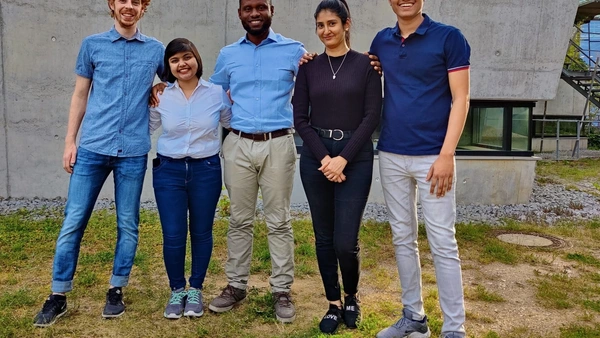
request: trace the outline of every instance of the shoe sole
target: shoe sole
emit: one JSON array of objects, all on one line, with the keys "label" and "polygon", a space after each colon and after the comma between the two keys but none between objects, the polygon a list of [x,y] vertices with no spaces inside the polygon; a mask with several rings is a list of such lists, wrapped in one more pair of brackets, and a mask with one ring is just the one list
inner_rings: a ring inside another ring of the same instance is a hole
[{"label": "shoe sole", "polygon": [[171,319],[178,319],[182,317],[182,314],[171,313],[167,314],[168,313],[163,313],[164,317],[164,318]]},{"label": "shoe sole", "polygon": [[217,307],[211,304],[209,306],[209,310],[210,310],[216,313],[221,313],[229,311],[234,307],[244,302],[245,298],[229,306],[225,307]]},{"label": "shoe sole", "polygon": [[45,324],[41,324],[35,323],[33,324],[35,328],[36,327],[43,328],[48,327],[52,325],[61,317],[66,314],[67,311],[65,309],[65,311],[59,314],[49,323]]},{"label": "shoe sole", "polygon": [[295,320],[296,316],[295,314],[294,316],[287,318],[278,316],[277,314],[276,316],[277,320],[284,324],[291,323]]},{"label": "shoe sole", "polygon": [[196,317],[194,318],[201,317],[204,313],[204,311],[199,312],[199,313],[192,311],[187,311],[189,312],[185,312],[184,315],[186,317]]},{"label": "shoe sole", "polygon": [[118,314],[104,314],[103,312],[102,317],[102,318],[106,319],[117,318],[121,316],[126,312],[124,311]]}]

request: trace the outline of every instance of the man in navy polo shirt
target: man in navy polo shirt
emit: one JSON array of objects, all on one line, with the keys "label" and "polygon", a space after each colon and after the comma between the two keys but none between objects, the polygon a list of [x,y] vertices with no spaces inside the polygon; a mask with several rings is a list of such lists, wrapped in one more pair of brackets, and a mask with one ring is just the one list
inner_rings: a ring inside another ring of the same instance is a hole
[{"label": "man in navy polo shirt", "polygon": [[[112,171],[114,178],[117,221],[117,241],[110,285],[102,314],[104,318],[118,317],[124,313],[122,287],[127,286],[137,247],[140,199],[147,161],[147,154],[150,149],[148,98],[155,74],[162,74],[164,47],[158,40],[141,34],[137,28],[137,24],[149,6],[150,0],[107,0],[111,15],[114,19],[114,27],[106,32],[89,36],[83,40],[75,67],[76,81],[71,103],[63,159],[63,168],[71,175],[64,220],[56,245],[52,275],[52,293],[34,319],[34,326],[45,327],[52,325],[55,320],[67,312],[66,293],[71,291],[82,238],[96,200],[107,177]],[[79,130],[81,135],[78,148],[76,141]]]},{"label": "man in navy polo shirt", "polygon": [[385,96],[381,136],[378,144],[381,181],[388,210],[402,291],[403,317],[391,326],[378,333],[377,338],[430,337],[423,305],[421,274],[417,241],[417,195],[422,207],[438,285],[440,303],[444,318],[441,337],[448,338],[465,337],[465,314],[461,270],[455,233],[455,164],[454,153],[464,126],[469,106],[469,70],[470,47],[459,29],[433,21],[422,12],[423,0],[390,0],[390,4],[397,17],[397,25],[380,31],[373,40],[370,53],[378,56],[384,71]]}]

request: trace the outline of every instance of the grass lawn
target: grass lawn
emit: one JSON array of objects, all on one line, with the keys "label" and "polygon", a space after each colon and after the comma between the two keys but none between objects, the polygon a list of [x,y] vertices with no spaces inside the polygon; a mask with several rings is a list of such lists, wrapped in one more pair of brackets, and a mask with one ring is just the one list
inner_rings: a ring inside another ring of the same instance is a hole
[{"label": "grass lawn", "polygon": [[[166,320],[161,315],[170,293],[162,258],[161,231],[157,213],[143,210],[140,220],[140,242],[129,286],[124,291],[127,310],[123,317],[105,321],[100,317],[111,270],[116,233],[114,212],[110,210],[95,211],[84,237],[75,282],[75,290],[68,295],[69,311],[51,328],[37,329],[32,326],[32,319],[48,295],[55,241],[62,221],[61,210],[43,210],[21,211],[0,217],[0,337],[320,337],[317,324],[327,307],[315,257],[314,238],[308,216],[294,217],[296,276],[293,292],[298,314],[295,323],[283,326],[274,319],[268,282],[270,263],[264,220],[256,221],[250,293],[245,302],[230,312],[218,315],[208,311],[199,319]],[[546,337],[577,338],[600,337],[600,219],[584,221],[565,221],[551,226],[508,221],[501,227],[482,224],[457,224],[457,236],[462,260],[467,316],[466,326],[469,337]],[[400,290],[388,224],[367,220],[361,230],[362,273],[360,286],[364,319],[357,330],[349,330],[342,326],[335,337],[374,337],[378,331],[395,321],[401,313]],[[439,335],[442,323],[432,259],[427,242],[425,229],[420,227],[419,240],[422,264],[424,301],[433,337]],[[220,217],[215,220],[213,256],[205,283],[204,296],[206,306],[226,283],[225,275],[227,217]],[[537,167],[547,185],[552,180],[566,184],[599,176],[600,160],[585,160],[583,165],[559,162],[543,162]],[[499,241],[496,237],[499,230],[539,233],[560,237],[568,244],[555,249],[539,249],[516,246]],[[227,208],[224,201],[219,207]]]}]

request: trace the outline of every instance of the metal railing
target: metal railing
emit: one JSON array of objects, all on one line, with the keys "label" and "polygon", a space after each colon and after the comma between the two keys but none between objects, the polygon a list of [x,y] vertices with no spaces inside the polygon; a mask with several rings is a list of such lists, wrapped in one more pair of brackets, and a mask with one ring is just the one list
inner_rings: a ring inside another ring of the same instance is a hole
[{"label": "metal railing", "polygon": [[[572,150],[571,158],[578,159],[580,158],[581,131],[584,124],[590,124],[590,128],[595,124],[599,124],[600,121],[594,120],[578,120],[556,119],[532,119],[534,122],[538,121],[543,123],[548,122],[556,122],[556,130],[555,141],[556,145],[555,156],[555,160],[560,160],[560,141],[561,137],[560,132],[560,127],[561,123],[576,123],[576,144]],[[540,152],[543,152],[543,142],[540,143]],[[543,132],[541,136],[542,141],[545,137]],[[566,138],[565,136],[562,137]]]}]

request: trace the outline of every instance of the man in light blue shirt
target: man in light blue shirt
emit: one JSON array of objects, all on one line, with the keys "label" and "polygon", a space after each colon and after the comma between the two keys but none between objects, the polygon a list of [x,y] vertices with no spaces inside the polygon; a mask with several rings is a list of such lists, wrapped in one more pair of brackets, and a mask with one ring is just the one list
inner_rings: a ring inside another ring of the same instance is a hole
[{"label": "man in light blue shirt", "polygon": [[228,283],[220,295],[211,302],[209,309],[215,312],[226,312],[245,298],[250,269],[253,237],[253,224],[259,187],[262,195],[272,266],[270,282],[275,302],[275,313],[278,320],[285,323],[295,320],[295,309],[289,294],[294,276],[294,246],[290,212],[290,202],[295,170],[296,150],[293,138],[291,96],[299,61],[306,51],[301,43],[284,37],[273,32],[270,27],[274,9],[270,0],[240,0],[239,17],[247,34],[236,42],[223,48],[220,52],[211,81],[230,91],[233,103],[231,125],[232,131],[225,139],[222,149],[224,160],[224,179],[231,203],[230,208],[231,214],[228,232],[228,259],[225,267]]},{"label": "man in light blue shirt", "polygon": [[[63,159],[63,168],[71,175],[64,221],[57,241],[53,268],[52,293],[34,320],[34,326],[45,327],[52,325],[55,320],[67,312],[66,293],[71,291],[82,238],[96,200],[107,177],[112,172],[114,177],[117,220],[117,240],[112,275],[102,316],[106,318],[118,317],[124,313],[122,287],[127,285],[137,246],[140,199],[147,160],[147,154],[150,149],[148,99],[155,74],[162,73],[164,46],[156,39],[142,35],[137,28],[137,23],[148,7],[150,0],[107,0],[115,25],[110,31],[89,36],[83,40],[76,65],[76,83],[71,102]],[[75,143],[81,128],[79,147]]]}]

